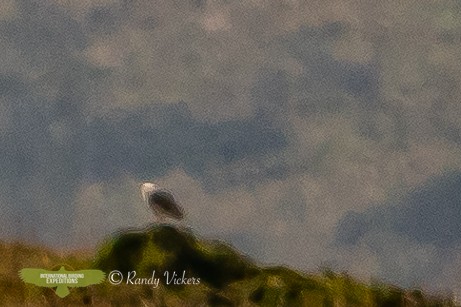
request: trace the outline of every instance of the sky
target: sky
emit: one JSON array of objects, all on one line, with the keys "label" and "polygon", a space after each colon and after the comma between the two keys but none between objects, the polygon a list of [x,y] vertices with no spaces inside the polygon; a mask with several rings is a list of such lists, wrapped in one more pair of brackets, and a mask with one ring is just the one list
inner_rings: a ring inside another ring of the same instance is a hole
[{"label": "sky", "polygon": [[25,241],[61,249],[93,248],[114,231],[148,224],[153,218],[142,203],[138,184],[151,180],[171,190],[187,212],[187,223],[199,237],[222,239],[263,264],[283,264],[299,270],[312,271],[328,266],[365,280],[381,280],[401,286],[455,291],[461,294],[461,127],[460,83],[461,79],[461,1],[437,1],[281,0],[211,1],[205,0],[169,1],[123,0],[2,0],[0,10],[0,239]]}]

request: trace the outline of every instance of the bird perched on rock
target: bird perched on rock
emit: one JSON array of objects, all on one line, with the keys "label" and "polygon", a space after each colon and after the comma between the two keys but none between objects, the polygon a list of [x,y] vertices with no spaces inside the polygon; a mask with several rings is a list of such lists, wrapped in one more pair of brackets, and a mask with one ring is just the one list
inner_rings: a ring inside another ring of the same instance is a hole
[{"label": "bird perched on rock", "polygon": [[184,218],[184,212],[173,196],[168,190],[161,188],[157,185],[153,183],[147,182],[142,184],[140,188],[142,196],[144,201],[147,205],[154,213],[161,222],[167,217],[177,220],[180,220]]}]

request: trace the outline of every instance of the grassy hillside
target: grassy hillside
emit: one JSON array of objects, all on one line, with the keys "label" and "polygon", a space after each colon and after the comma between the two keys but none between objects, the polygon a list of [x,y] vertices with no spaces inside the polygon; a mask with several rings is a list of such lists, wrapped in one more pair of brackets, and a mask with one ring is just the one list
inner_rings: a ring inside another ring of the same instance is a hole
[{"label": "grassy hillside", "polygon": [[[109,238],[94,255],[75,254],[61,255],[47,249],[17,244],[0,244],[0,252],[3,256],[0,272],[0,301],[7,306],[23,305],[34,306],[82,306],[86,305],[103,306],[306,306],[455,306],[448,298],[430,297],[417,290],[405,290],[386,285],[368,285],[361,283],[346,275],[327,271],[317,275],[308,275],[282,267],[263,268],[222,242],[212,242],[199,239],[187,230],[182,230],[169,226],[154,226],[148,229],[123,231]],[[72,288],[70,295],[62,299],[56,296],[53,290],[23,283],[16,273],[23,267],[34,267],[56,270],[62,265],[71,270],[94,268],[101,269],[107,273],[118,269],[125,277],[119,285],[114,285],[108,282],[84,288]],[[174,273],[179,275],[178,284],[168,283]],[[152,275],[160,281],[156,287]],[[169,277],[163,275],[168,271]],[[186,279],[181,279],[183,274]]]}]

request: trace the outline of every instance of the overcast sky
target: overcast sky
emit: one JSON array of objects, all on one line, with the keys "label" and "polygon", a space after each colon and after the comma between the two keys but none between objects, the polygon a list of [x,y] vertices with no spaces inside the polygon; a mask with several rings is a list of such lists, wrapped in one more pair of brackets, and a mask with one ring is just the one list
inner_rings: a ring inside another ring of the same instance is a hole
[{"label": "overcast sky", "polygon": [[173,191],[188,214],[187,222],[199,236],[222,239],[265,264],[284,264],[310,272],[327,265],[367,280],[379,279],[403,286],[416,286],[461,291],[461,92],[461,5],[459,1],[435,1],[283,0],[212,1],[82,0],[3,0],[0,4],[0,219],[2,239],[19,239],[65,249],[93,247],[116,229],[146,225],[152,218],[142,204],[137,185],[144,180],[155,181]]}]

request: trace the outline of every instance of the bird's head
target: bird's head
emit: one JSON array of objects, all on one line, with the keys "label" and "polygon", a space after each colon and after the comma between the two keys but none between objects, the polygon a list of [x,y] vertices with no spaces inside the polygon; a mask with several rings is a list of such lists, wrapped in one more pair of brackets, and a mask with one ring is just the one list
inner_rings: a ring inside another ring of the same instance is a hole
[{"label": "bird's head", "polygon": [[159,189],[158,185],[149,182],[145,182],[140,185],[140,190],[144,201],[147,202],[150,194],[156,190]]}]

